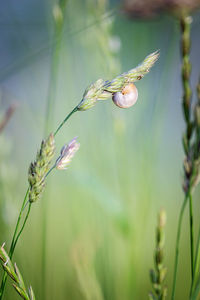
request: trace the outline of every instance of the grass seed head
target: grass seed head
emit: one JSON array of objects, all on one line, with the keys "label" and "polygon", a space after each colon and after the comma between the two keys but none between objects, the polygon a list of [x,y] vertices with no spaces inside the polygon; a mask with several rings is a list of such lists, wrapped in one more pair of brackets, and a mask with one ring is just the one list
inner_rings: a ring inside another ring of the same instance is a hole
[{"label": "grass seed head", "polygon": [[125,86],[129,84],[142,79],[150,70],[150,69],[154,64],[157,60],[159,56],[159,51],[156,51],[147,56],[142,63],[135,68],[131,69],[131,70],[120,75],[110,81],[104,81],[103,79],[99,79],[94,83],[89,86],[86,90],[81,101],[78,106],[78,110],[83,111],[84,111],[91,108],[96,104],[98,100],[106,100],[112,97],[115,93],[120,92],[124,89]]},{"label": "grass seed head", "polygon": [[55,153],[55,142],[53,134],[50,134],[47,139],[42,141],[40,149],[37,154],[36,159],[33,163],[31,163],[29,168],[28,175],[28,179],[30,187],[29,198],[30,203],[37,201],[40,197],[41,196],[45,186],[45,176],[47,173]]}]

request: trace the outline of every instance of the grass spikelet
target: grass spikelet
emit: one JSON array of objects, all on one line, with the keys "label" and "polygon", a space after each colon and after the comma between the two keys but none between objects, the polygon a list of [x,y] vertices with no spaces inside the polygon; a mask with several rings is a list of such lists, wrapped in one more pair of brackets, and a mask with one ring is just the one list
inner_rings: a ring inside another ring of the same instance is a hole
[{"label": "grass spikelet", "polygon": [[112,95],[113,93],[120,92],[124,86],[125,85],[142,79],[146,73],[147,74],[150,70],[150,69],[154,64],[157,60],[159,56],[159,51],[156,51],[146,57],[142,63],[135,68],[134,68],[127,72],[123,73],[115,78],[111,81],[104,81],[103,79],[99,79],[88,87],[85,92],[82,100],[77,107],[78,110],[83,111],[84,111],[92,107],[96,104],[97,100],[105,100],[109,99]]},{"label": "grass spikelet", "polygon": [[30,203],[37,201],[40,198],[45,186],[45,175],[46,175],[48,171],[55,152],[55,146],[54,135],[52,134],[51,133],[47,139],[42,141],[40,150],[37,154],[35,162],[31,163],[28,174],[28,179],[30,187],[29,198]]},{"label": "grass spikelet", "polygon": [[113,93],[121,91],[124,85],[140,80],[149,72],[151,68],[159,58],[159,51],[155,51],[146,57],[141,64],[140,64],[135,68],[134,68],[127,72],[123,73],[114,79],[110,82],[106,83],[105,87],[104,87],[106,91]]},{"label": "grass spikelet", "polygon": [[167,295],[167,289],[165,285],[164,287],[164,282],[166,275],[167,268],[163,265],[163,251],[165,239],[164,229],[166,222],[166,214],[164,210],[161,210],[158,217],[158,222],[156,230],[156,246],[154,255],[155,269],[155,270],[151,269],[150,272],[150,278],[152,285],[153,289],[153,293],[149,293],[149,299],[152,300],[165,300]]},{"label": "grass spikelet", "polygon": [[30,300],[36,300],[32,287],[30,285],[29,290],[29,294]]},{"label": "grass spikelet", "polygon": [[35,297],[32,288],[30,287],[28,293],[27,291],[24,282],[23,278],[16,264],[13,265],[13,264],[9,256],[5,250],[4,247],[4,245],[2,245],[0,249],[0,260],[2,261],[2,265],[3,269],[7,272],[8,276],[14,281],[13,286],[17,292],[20,296],[22,298],[26,300],[35,300]]}]

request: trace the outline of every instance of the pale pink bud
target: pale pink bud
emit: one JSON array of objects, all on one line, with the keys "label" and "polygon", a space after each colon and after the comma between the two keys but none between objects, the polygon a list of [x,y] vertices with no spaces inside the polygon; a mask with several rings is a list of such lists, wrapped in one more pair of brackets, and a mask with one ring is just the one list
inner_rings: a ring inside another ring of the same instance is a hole
[{"label": "pale pink bud", "polygon": [[73,138],[69,143],[68,145],[64,145],[61,150],[60,155],[56,161],[55,165],[57,169],[62,170],[63,170],[67,169],[68,166],[71,161],[71,160],[75,154],[78,149],[79,149],[80,145],[76,140],[78,138]]}]

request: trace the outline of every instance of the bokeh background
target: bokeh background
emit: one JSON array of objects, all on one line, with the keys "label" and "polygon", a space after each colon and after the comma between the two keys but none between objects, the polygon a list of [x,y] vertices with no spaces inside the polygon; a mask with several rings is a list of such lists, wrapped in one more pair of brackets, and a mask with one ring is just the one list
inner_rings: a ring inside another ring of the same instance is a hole
[{"label": "bokeh background", "polygon": [[[166,208],[167,215],[165,261],[168,271],[166,282],[169,295],[171,290],[178,214],[183,200],[182,185],[182,167],[183,155],[181,138],[184,127],[181,105],[182,87],[181,83],[180,30],[176,17],[168,13],[145,19],[128,16],[121,1],[68,0],[65,11],[62,37],[57,48],[58,72],[52,79],[52,53],[58,43],[58,38],[55,33],[55,23],[59,15],[54,1],[26,0],[9,0],[0,3],[0,110],[1,116],[12,103],[17,103],[17,108],[5,130],[0,134],[0,243],[5,242],[8,249],[18,213],[27,185],[27,172],[30,162],[34,160],[36,152],[44,135],[48,94],[53,95],[53,104],[49,127],[49,131],[55,130],[57,126],[80,100],[86,87],[98,78],[111,79],[122,72],[131,69],[143,60],[146,55],[158,49],[161,54],[159,60],[148,75],[137,84],[139,99],[135,106],[124,111],[115,106],[111,100],[99,103],[88,111],[75,113],[56,138],[57,154],[63,145],[77,135],[81,146],[67,171],[55,171],[48,179],[47,187],[43,198],[33,206],[29,220],[15,253],[14,258],[23,274],[27,285],[31,284],[38,299],[62,299],[111,300],[147,299],[151,287],[149,279],[149,269],[153,267],[153,254],[155,243],[155,229],[159,208]],[[177,289],[177,299],[188,299],[188,289],[190,284],[188,217],[186,212],[183,227]],[[193,15],[192,32],[192,46],[191,50],[193,99],[195,100],[195,89],[200,73],[199,51],[200,47],[200,15],[196,11]],[[6,290],[5,299],[19,299],[9,281]],[[194,196],[195,218],[198,225],[199,213],[199,188]]]}]

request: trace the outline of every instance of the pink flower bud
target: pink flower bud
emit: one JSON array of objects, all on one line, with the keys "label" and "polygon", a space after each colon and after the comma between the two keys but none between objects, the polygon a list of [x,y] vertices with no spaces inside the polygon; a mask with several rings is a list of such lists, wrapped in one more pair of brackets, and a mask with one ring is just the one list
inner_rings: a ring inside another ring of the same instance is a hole
[{"label": "pink flower bud", "polygon": [[78,149],[79,149],[80,145],[76,140],[78,138],[73,138],[69,143],[68,145],[64,145],[61,150],[60,155],[56,161],[55,165],[58,170],[63,170],[67,169],[68,166],[71,161],[71,160],[75,154]]}]

